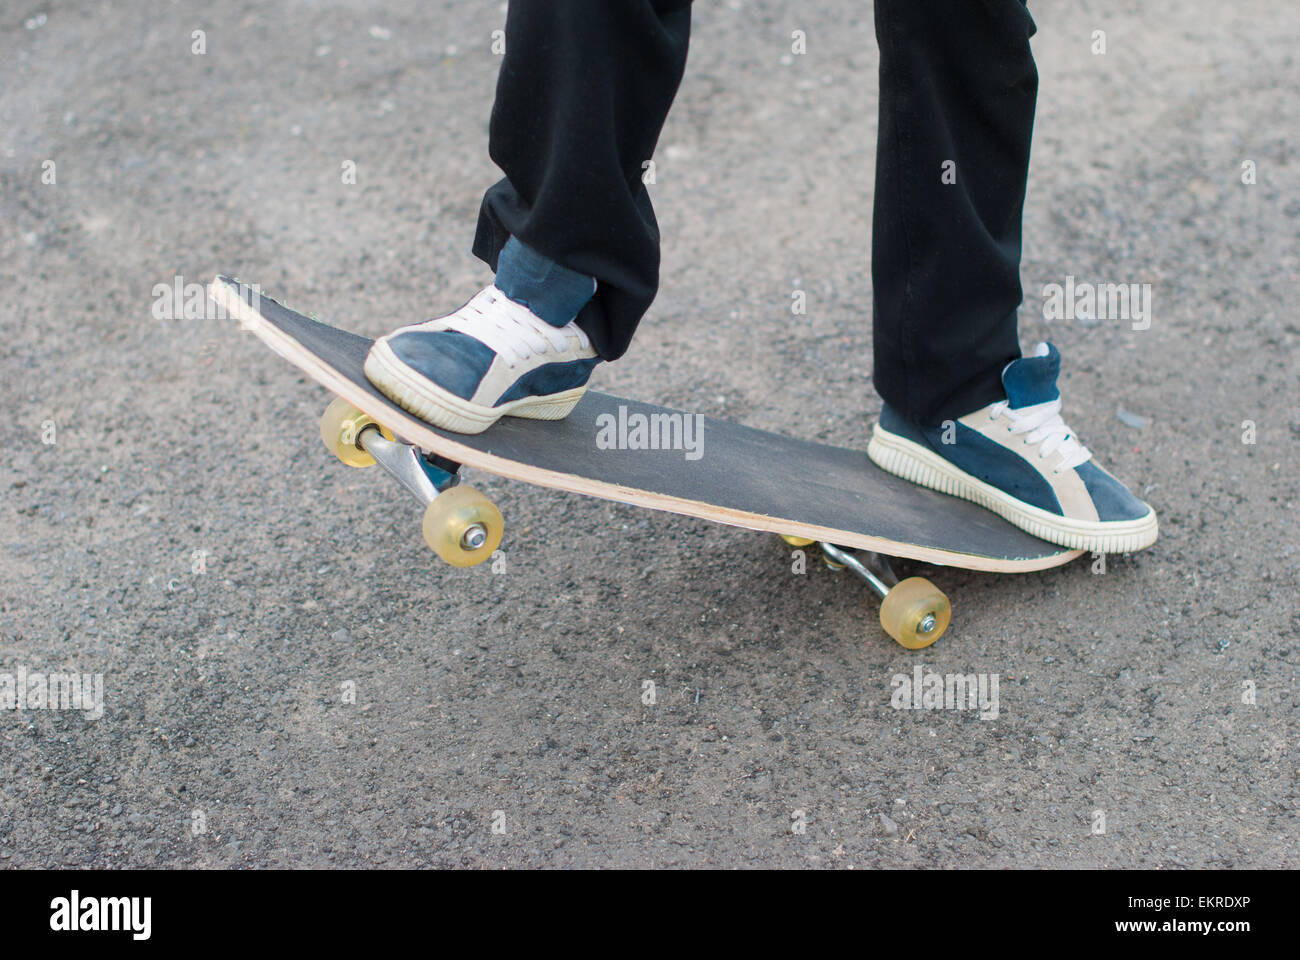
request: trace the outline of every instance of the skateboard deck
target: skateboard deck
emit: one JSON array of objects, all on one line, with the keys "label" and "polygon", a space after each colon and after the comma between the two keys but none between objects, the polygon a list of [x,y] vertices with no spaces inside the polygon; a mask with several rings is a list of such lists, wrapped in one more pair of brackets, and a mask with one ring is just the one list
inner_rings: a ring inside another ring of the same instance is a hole
[{"label": "skateboard deck", "polygon": [[[915,485],[876,468],[863,450],[838,447],[781,435],[722,420],[588,390],[567,420],[545,421],[506,417],[479,435],[456,434],[430,426],[387,399],[364,377],[363,363],[372,341],[295,312],[235,279],[217,277],[210,294],[241,325],[314,380],[409,443],[448,460],[514,480],[736,526],[941,565],[1001,573],[1036,571],[1064,564],[1083,553],[1039,540],[977,505]],[[640,448],[666,437],[668,449]]]}]

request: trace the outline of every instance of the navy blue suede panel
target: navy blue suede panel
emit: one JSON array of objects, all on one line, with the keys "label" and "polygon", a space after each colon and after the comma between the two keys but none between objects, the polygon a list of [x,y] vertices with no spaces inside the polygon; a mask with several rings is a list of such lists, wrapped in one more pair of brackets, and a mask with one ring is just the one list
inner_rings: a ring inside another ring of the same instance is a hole
[{"label": "navy blue suede panel", "polygon": [[1148,507],[1115,478],[1091,462],[1086,462],[1075,468],[1082,480],[1088,493],[1096,507],[1100,521],[1111,521],[1137,519],[1148,514]]},{"label": "navy blue suede panel", "polygon": [[494,351],[476,339],[457,331],[436,331],[432,332],[412,331],[392,338],[388,343],[398,359],[444,389],[463,399],[471,398],[495,357]]},{"label": "navy blue suede panel", "polygon": [[956,426],[955,444],[941,444],[942,430],[938,428],[926,431],[932,449],[967,473],[1025,502],[1058,515],[1063,515],[1063,510],[1048,480],[1022,457],[957,421]]},{"label": "navy blue suede panel", "polygon": [[546,364],[536,368],[524,375],[508,390],[499,399],[494,406],[525,397],[552,394],[584,385],[588,380],[595,365],[600,362],[598,358],[588,358],[566,362]]},{"label": "navy blue suede panel", "polygon": [[938,454],[965,472],[1027,503],[1059,515],[1064,515],[1055,493],[1047,479],[1023,458],[961,423],[954,421],[953,444],[942,443],[945,432],[942,427],[922,429],[909,424],[887,403],[880,414],[880,425],[886,431],[914,442]]},{"label": "navy blue suede panel", "polygon": [[1042,357],[1023,357],[1008,364],[1001,374],[1002,383],[1011,407],[1016,409],[1056,400],[1060,395],[1056,385],[1060,367],[1060,353],[1054,345],[1048,344],[1049,354]]},{"label": "navy blue suede panel", "polygon": [[508,298],[527,307],[537,316],[552,326],[562,327],[573,321],[594,294],[597,285],[594,278],[556,263],[512,236],[501,250],[497,264],[495,284]]}]

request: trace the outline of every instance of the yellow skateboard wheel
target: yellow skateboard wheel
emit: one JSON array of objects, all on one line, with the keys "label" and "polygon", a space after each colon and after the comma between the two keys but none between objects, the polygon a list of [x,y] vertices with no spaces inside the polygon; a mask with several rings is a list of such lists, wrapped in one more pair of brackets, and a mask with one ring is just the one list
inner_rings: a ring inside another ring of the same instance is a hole
[{"label": "yellow skateboard wheel", "polygon": [[426,508],[422,524],[423,537],[430,548],[449,564],[459,567],[474,566],[489,558],[498,547],[502,538],[504,526],[502,515],[494,504],[480,492],[470,486],[454,486],[439,494]]},{"label": "yellow skateboard wheel", "polygon": [[880,619],[883,629],[894,639],[907,649],[922,649],[934,643],[945,631],[950,621],[951,607],[949,600],[937,587],[925,578],[912,577],[901,581],[888,592],[880,606]]},{"label": "yellow skateboard wheel", "polygon": [[790,535],[780,535],[782,540],[792,547],[801,548],[808,546],[816,542],[812,539]]},{"label": "yellow skateboard wheel", "polygon": [[360,468],[372,466],[376,461],[358,444],[362,431],[371,425],[377,426],[384,437],[391,441],[395,439],[391,431],[340,397],[335,397],[327,407],[320,420],[320,433],[325,446],[338,460],[347,465]]}]

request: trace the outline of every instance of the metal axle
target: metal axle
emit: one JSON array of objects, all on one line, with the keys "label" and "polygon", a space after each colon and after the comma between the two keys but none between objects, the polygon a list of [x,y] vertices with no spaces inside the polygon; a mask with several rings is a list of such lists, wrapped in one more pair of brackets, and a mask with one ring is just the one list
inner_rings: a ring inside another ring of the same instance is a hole
[{"label": "metal axle", "polygon": [[[357,438],[357,445],[367,451],[383,469],[392,476],[423,505],[427,506],[443,491],[459,483],[459,473],[446,470],[429,462],[414,445],[401,441],[391,441],[384,437],[376,425],[370,424],[365,427]],[[470,536],[472,529],[466,531],[465,538]],[[479,546],[487,536],[484,531]]]},{"label": "metal axle", "polygon": [[825,542],[819,542],[824,555],[837,564],[846,567],[862,579],[883,599],[898,582],[886,556],[873,552],[866,552],[860,555]]}]

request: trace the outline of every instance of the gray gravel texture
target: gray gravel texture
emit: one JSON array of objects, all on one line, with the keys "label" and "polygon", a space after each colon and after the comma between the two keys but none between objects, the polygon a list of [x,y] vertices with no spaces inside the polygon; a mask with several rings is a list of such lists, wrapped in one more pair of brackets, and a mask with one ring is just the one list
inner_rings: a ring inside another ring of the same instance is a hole
[{"label": "gray gravel texture", "polygon": [[[1024,344],[1049,336],[1064,351],[1066,415],[1101,460],[1160,510],[1162,540],[1147,553],[1012,577],[903,565],[938,582],[954,601],[954,626],[936,647],[909,654],[879,631],[876,602],[863,586],[814,562],[802,576],[775,537],[472,475],[507,514],[506,571],[449,569],[422,546],[417,505],[382,475],[333,463],[315,432],[327,396],[225,319],[156,317],[154,286],[231,272],[298,307],[370,336],[451,309],[490,278],[468,251],[481,192],[498,176],[485,151],[504,5],[461,2],[29,2],[0,11],[0,389],[6,457],[0,468],[0,669],[103,673],[104,717],[52,710],[0,711],[0,865],[124,867],[1296,867],[1297,570],[1300,163],[1300,14],[1292,4],[1157,0],[1034,4],[1042,86],[1026,228]],[[663,290],[627,359],[598,372],[599,388],[839,444],[862,446],[879,404],[870,386],[869,267],[877,59],[869,4],[738,0],[699,4],[687,77],[658,149],[655,198],[664,232]],[[1043,288],[1066,279],[1152,284],[1153,323],[1042,319]],[[957,710],[893,710],[891,678],[915,668],[1000,677],[999,718]],[[790,317],[795,289],[807,291],[807,316]],[[807,54],[790,55],[792,30],[806,31]]]}]

